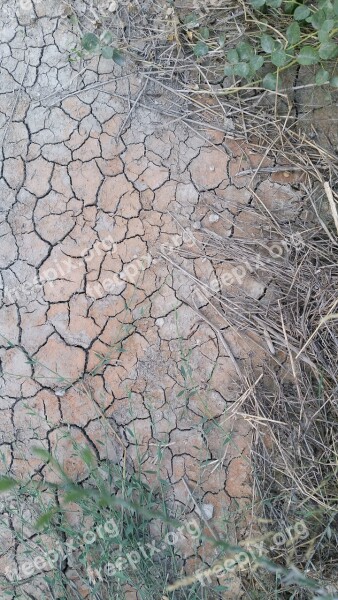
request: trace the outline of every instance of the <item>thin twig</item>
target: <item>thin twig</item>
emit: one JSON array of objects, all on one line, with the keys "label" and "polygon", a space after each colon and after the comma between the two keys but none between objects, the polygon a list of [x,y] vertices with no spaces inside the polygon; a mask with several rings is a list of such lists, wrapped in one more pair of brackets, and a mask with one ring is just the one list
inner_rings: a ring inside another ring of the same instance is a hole
[{"label": "thin twig", "polygon": [[337,232],[338,234],[338,214],[336,204],[334,200],[332,191],[330,186],[328,182],[324,182],[324,187],[329,203],[332,214],[335,224]]},{"label": "thin twig", "polygon": [[189,495],[192,500],[195,507],[195,509],[197,513],[201,518],[210,532],[212,536],[215,540],[219,539],[217,535],[214,531],[212,527],[210,526],[203,513],[203,509],[200,508],[195,499],[192,493],[189,488],[188,484],[187,484],[184,476],[183,475],[182,480],[187,490]]},{"label": "thin twig", "polygon": [[5,140],[9,127],[14,115],[19,99],[24,82],[29,66],[29,59],[26,64],[26,66],[24,74],[19,88],[17,94],[15,102],[12,111],[8,120],[6,124],[3,136],[2,143],[3,145]]},{"label": "thin twig", "polygon": [[130,99],[131,107],[116,136],[116,138],[120,138],[130,118],[138,103],[146,88],[148,84],[148,80],[147,78],[145,83],[140,90],[135,100]]},{"label": "thin twig", "polygon": [[265,167],[261,167],[255,170],[250,169],[246,170],[236,173],[236,177],[240,177],[254,174],[255,175],[259,173],[270,173],[279,172],[296,171],[309,170],[309,171],[313,169],[313,167],[308,167],[289,165],[276,165],[278,166]]}]

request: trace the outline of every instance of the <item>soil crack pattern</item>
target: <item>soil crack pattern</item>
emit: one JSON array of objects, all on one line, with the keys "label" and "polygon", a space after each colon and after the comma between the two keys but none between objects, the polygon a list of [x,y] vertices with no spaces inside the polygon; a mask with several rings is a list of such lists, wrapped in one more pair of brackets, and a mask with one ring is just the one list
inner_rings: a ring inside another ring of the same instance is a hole
[{"label": "soil crack pattern", "polygon": [[[254,197],[249,188],[250,176],[237,176],[238,172],[270,161],[215,130],[195,131],[162,115],[166,98],[153,82],[146,80],[132,70],[128,73],[108,59],[94,57],[83,64],[69,61],[69,51],[78,44],[78,33],[64,16],[61,0],[32,1],[32,11],[11,0],[2,0],[0,120],[2,147],[1,167],[0,326],[1,393],[0,436],[3,475],[41,479],[48,468],[33,450],[38,444],[55,455],[69,475],[85,482],[87,467],[73,452],[68,432],[78,445],[88,445],[99,459],[122,462],[122,448],[112,434],[106,442],[105,419],[123,442],[129,461],[136,463],[140,456],[144,478],[153,486],[159,476],[168,483],[168,500],[187,513],[196,510],[186,484],[199,505],[212,505],[212,528],[232,539],[244,539],[251,524],[251,425],[233,409],[243,393],[246,363],[261,372],[266,350],[219,319],[212,305],[214,295],[230,286],[235,299],[239,289],[265,307],[273,292],[272,277],[258,277],[256,265],[243,266],[240,239],[261,239],[265,234],[255,211],[258,195],[270,210],[284,210],[286,220],[296,213],[300,194],[288,184],[266,180],[257,185]],[[205,545],[196,554],[188,541],[181,549],[187,575],[213,560],[213,550]],[[20,555],[20,545],[11,548],[11,529],[3,536],[4,564]],[[228,261],[217,261],[217,244],[219,239],[233,243]],[[234,576],[232,592],[223,598],[241,597],[240,579]],[[215,262],[203,255],[205,244],[215,248]],[[31,599],[39,597],[33,581],[26,583]],[[131,112],[129,103],[142,93],[142,100]]]}]

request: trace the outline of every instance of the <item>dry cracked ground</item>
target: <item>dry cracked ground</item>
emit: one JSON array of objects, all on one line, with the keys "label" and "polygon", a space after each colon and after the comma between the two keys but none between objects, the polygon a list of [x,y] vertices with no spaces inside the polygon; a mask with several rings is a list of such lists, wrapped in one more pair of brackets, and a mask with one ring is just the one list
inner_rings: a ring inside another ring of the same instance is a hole
[{"label": "dry cracked ground", "polygon": [[[0,314],[1,405],[0,416],[1,471],[16,477],[42,477],[46,468],[32,450],[38,444],[55,454],[69,474],[83,481],[87,469],[73,451],[72,440],[90,447],[97,457],[121,461],[122,445],[103,425],[107,420],[126,449],[128,460],[140,458],[144,472],[157,468],[170,485],[174,499],[189,513],[194,507],[185,482],[199,503],[213,505],[212,528],[243,539],[251,527],[249,517],[242,519],[252,499],[250,454],[252,438],[249,422],[242,417],[228,418],[228,410],[242,392],[238,372],[248,364],[259,370],[264,354],[221,320],[212,323],[199,315],[204,299],[193,300],[195,281],[227,281],[221,274],[229,270],[228,262],[216,266],[199,255],[198,236],[202,230],[223,238],[257,236],[257,220],[252,209],[256,201],[248,189],[248,177],[236,177],[248,162],[256,165],[261,158],[228,139],[216,130],[196,132],[162,114],[166,99],[155,94],[150,84],[133,112],[131,100],[137,98],[146,81],[133,73],[128,74],[108,60],[94,58],[83,64],[69,62],[69,52],[78,42],[78,33],[63,16],[60,0],[37,2],[33,10],[22,10],[18,3],[2,0],[0,118],[2,149],[1,179]],[[297,200],[297,194],[282,182],[266,180],[255,191],[260,200],[278,209]],[[254,275],[238,273],[238,281],[250,296],[265,301],[267,289]],[[182,550],[188,570],[196,566],[195,549],[189,544]],[[2,537],[2,562],[10,558],[11,535]],[[201,562],[212,563],[212,549],[204,546],[199,551]],[[231,516],[241,513],[240,528],[231,525]],[[145,474],[152,484],[155,476]]]}]

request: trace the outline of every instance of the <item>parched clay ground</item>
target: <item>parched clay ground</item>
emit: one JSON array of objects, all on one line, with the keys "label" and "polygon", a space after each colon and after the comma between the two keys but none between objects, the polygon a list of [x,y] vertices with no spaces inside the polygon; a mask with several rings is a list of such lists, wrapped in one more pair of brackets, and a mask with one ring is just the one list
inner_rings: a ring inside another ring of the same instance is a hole
[{"label": "parched clay ground", "polygon": [[[203,229],[223,237],[256,235],[256,221],[247,209],[253,202],[246,178],[235,176],[245,165],[240,147],[217,132],[204,132],[211,142],[162,114],[167,99],[153,95],[151,85],[132,114],[129,98],[136,99],[145,81],[106,60],[94,58],[84,65],[68,62],[69,50],[77,44],[77,33],[62,16],[61,1],[36,2],[35,12],[23,11],[12,2],[2,2],[0,120],[2,139],[0,268],[1,272],[0,326],[1,391],[0,440],[4,460],[0,471],[17,477],[40,476],[45,472],[31,448],[39,444],[56,454],[71,475],[85,478],[85,466],[75,456],[67,432],[81,445],[89,445],[98,457],[120,460],[122,449],[112,435],[107,446],[103,414],[124,444],[130,461],[140,455],[143,471],[159,468],[162,478],[167,480],[182,510],[194,509],[183,480],[183,476],[198,502],[213,505],[212,525],[216,531],[235,536],[234,517],[241,512],[241,537],[246,535],[242,514],[251,506],[250,425],[244,418],[227,419],[227,411],[243,390],[237,371],[263,364],[263,354],[220,320],[213,323],[221,329],[225,345],[217,332],[190,307],[194,282],[172,263],[180,264],[197,278],[209,283],[216,275],[210,262],[201,258],[189,236]],[[256,192],[271,203],[275,197],[281,205],[294,196],[290,186],[263,181]],[[249,296],[263,299],[267,289],[253,276],[247,275],[244,282]],[[184,549],[188,569],[196,564],[191,546]],[[199,550],[202,561],[212,563],[212,549],[204,547]],[[251,163],[256,165],[260,158],[252,154]],[[235,366],[226,345],[236,359]]]}]

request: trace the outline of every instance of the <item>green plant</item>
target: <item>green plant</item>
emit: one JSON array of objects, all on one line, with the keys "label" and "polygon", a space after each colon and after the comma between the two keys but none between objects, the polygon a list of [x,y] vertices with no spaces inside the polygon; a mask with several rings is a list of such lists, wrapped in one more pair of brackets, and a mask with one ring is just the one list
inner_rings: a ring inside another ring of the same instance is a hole
[{"label": "green plant", "polygon": [[79,58],[87,57],[94,54],[98,54],[107,59],[111,59],[120,66],[125,65],[125,58],[122,52],[118,49],[111,46],[113,39],[112,34],[108,31],[104,31],[99,38],[95,33],[88,32],[84,34],[81,40],[81,49],[73,48],[71,60],[75,60]]},{"label": "green plant", "polygon": [[[69,479],[60,463],[44,449],[36,449],[36,454],[58,477],[59,483],[40,481],[19,482],[7,477],[0,478],[0,493],[11,493],[11,498],[4,501],[5,515],[0,517],[0,530],[7,530],[9,520],[13,525],[12,530],[22,550],[20,563],[5,568],[0,577],[2,597],[28,598],[22,589],[30,578],[41,589],[52,589],[61,600],[71,600],[82,597],[81,591],[89,592],[89,598],[113,598],[123,600],[129,587],[137,591],[139,600],[168,598],[167,594],[176,589],[171,600],[196,600],[200,598],[222,598],[223,591],[228,591],[231,578],[220,585],[213,585],[208,578],[198,577],[182,577],[182,563],[175,551],[173,539],[181,532],[214,545],[218,552],[214,564],[222,564],[227,556],[247,555],[261,571],[274,574],[277,587],[285,584],[320,593],[318,583],[294,568],[280,566],[261,552],[253,539],[252,548],[246,539],[246,546],[232,545],[226,540],[215,540],[202,535],[197,520],[187,516],[183,521],[168,515],[161,489],[154,490],[144,482],[138,472],[126,473],[122,468],[107,461],[97,461],[89,447],[80,448],[74,442],[74,451],[88,468],[84,486]],[[318,599],[333,600],[331,595],[318,595]],[[209,585],[205,591],[205,581]],[[206,565],[204,571],[209,573]]]},{"label": "green plant", "polygon": [[[250,82],[258,78],[266,89],[275,90],[281,83],[280,73],[295,65],[308,66],[317,65],[318,69],[315,75],[315,84],[320,85],[329,83],[334,87],[338,87],[338,76],[334,74],[334,61],[338,56],[338,44],[336,35],[338,31],[338,0],[319,0],[316,7],[291,0],[250,0],[253,10],[253,19],[258,28],[258,33],[250,33],[233,48],[228,51],[226,57],[225,74],[245,79]],[[261,69],[266,67],[270,70],[263,75]],[[280,23],[278,30],[275,24],[277,16]]]},{"label": "green plant", "polygon": [[[0,515],[0,533],[8,532],[8,522],[14,522],[13,533],[22,550],[18,564],[5,561],[0,578],[1,597],[27,598],[20,592],[29,578],[41,585],[47,585],[64,600],[79,598],[81,589],[87,589],[90,598],[125,598],[127,584],[136,590],[140,599],[161,598],[169,580],[179,578],[182,565],[172,541],[178,526],[182,527],[189,519],[180,520],[169,517],[164,504],[160,487],[153,489],[141,478],[140,472],[126,472],[124,468],[107,461],[97,461],[89,447],[79,447],[73,442],[74,452],[87,467],[86,483],[81,485],[70,479],[59,462],[44,449],[36,449],[35,454],[58,479],[58,484],[47,480],[20,482],[8,477],[0,478],[0,494],[11,494],[3,502],[4,514]],[[197,581],[187,590],[182,590],[175,598],[185,600],[197,600],[200,585]],[[74,573],[70,581],[65,565]],[[196,536],[201,535],[197,525]],[[193,532],[192,519],[189,531]]]},{"label": "green plant", "polygon": [[[316,6],[290,0],[250,0],[252,14],[248,8],[246,32],[237,45],[226,52],[225,76],[233,76],[256,84],[262,82],[263,87],[274,91],[282,82],[281,73],[293,66],[309,66],[316,65],[317,69],[314,80],[317,85],[329,84],[334,87],[338,87],[338,77],[335,73],[335,60],[338,56],[338,0],[319,0]],[[213,34],[209,27],[202,24],[202,20],[194,13],[190,13],[184,18],[183,27],[196,58],[203,58],[213,50],[221,50],[225,44],[225,36]],[[251,32],[252,25],[257,29]],[[277,29],[276,18],[279,24]]]}]

